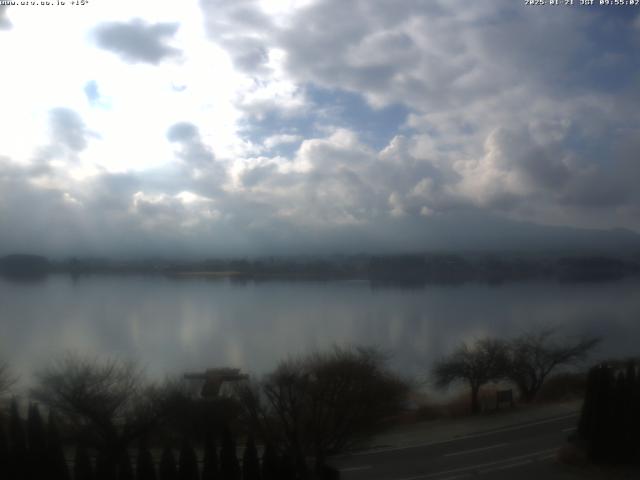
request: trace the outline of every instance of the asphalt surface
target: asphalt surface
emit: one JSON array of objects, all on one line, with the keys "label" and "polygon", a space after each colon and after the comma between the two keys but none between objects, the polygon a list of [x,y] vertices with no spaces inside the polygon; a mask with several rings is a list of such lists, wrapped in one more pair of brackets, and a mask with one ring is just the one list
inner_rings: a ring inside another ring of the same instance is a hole
[{"label": "asphalt surface", "polygon": [[565,443],[569,434],[575,428],[578,416],[575,414],[512,426],[446,441],[434,442],[406,447],[390,448],[359,453],[333,459],[331,463],[341,471],[341,478],[347,480],[450,480],[467,478],[516,479],[520,480],[562,478],[571,478],[555,460],[557,449]]}]

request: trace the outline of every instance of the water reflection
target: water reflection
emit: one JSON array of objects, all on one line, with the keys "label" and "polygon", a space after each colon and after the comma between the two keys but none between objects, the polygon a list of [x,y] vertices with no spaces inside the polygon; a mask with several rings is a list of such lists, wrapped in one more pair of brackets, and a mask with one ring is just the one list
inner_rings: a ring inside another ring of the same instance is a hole
[{"label": "water reflection", "polygon": [[70,350],[138,359],[155,376],[224,365],[233,365],[254,373],[266,372],[285,356],[328,346],[335,342],[377,345],[392,352],[394,367],[411,375],[424,373],[435,358],[449,351],[462,340],[489,334],[505,336],[515,335],[533,325],[558,325],[568,334],[593,333],[605,335],[599,356],[636,354],[640,331],[640,295],[636,295],[640,283],[634,281],[596,284],[531,284],[432,286],[417,289],[373,288],[366,282],[286,282],[240,283],[227,280],[173,279],[158,277],[94,276],[74,279],[62,274],[36,283],[18,283],[0,279],[0,353],[26,381],[33,370],[49,361],[53,355]]}]

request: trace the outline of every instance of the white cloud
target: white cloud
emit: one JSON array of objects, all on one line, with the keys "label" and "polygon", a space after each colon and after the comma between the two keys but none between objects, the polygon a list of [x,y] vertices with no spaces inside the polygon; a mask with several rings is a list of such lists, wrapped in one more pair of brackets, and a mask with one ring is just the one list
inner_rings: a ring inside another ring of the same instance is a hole
[{"label": "white cloud", "polygon": [[[92,244],[108,252],[111,241],[122,251],[152,240],[158,251],[184,245],[204,251],[274,248],[278,245],[351,245],[363,237],[400,247],[404,242],[421,245],[426,223],[470,211],[550,224],[640,229],[640,199],[633,181],[638,175],[638,92],[631,80],[639,75],[637,21],[586,9],[557,8],[552,15],[503,0],[487,5],[465,1],[301,0],[253,1],[191,0],[181,3],[145,0],[132,3],[118,0],[80,9],[51,9],[46,18],[21,7],[10,7],[11,28],[1,30],[0,55],[6,73],[0,93],[0,185],[1,226],[0,249],[20,244],[20,238],[46,239],[42,232],[58,223],[64,227],[52,235],[52,251]],[[384,107],[399,106],[409,113],[406,120],[385,118]],[[385,123],[388,137],[382,138],[375,121]],[[352,99],[365,98],[370,111]],[[626,41],[610,43],[615,33]],[[401,231],[386,231],[403,221]]]}]

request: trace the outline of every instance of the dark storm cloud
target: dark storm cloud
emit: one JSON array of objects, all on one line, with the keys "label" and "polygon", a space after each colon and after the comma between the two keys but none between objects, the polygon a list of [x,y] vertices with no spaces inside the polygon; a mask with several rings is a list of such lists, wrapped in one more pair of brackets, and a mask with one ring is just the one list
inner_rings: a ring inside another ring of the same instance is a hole
[{"label": "dark storm cloud", "polygon": [[179,28],[178,23],[164,23],[148,24],[140,19],[134,19],[128,23],[112,22],[102,24],[96,28],[95,33],[98,46],[104,49],[109,50],[119,55],[126,61],[134,63],[138,62],[154,64],[158,64],[162,61],[180,54],[179,50],[167,45],[167,41],[171,40]]}]

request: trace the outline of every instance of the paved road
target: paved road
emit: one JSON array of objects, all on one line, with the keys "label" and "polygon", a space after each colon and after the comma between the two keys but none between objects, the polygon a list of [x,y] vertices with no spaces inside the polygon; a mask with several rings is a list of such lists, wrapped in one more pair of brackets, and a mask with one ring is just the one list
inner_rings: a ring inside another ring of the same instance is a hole
[{"label": "paved road", "polygon": [[557,448],[565,443],[567,437],[576,425],[577,414],[513,426],[451,440],[407,447],[382,449],[333,459],[333,464],[341,470],[343,480],[452,480],[479,476],[493,479],[516,478],[520,480],[546,478],[563,478],[562,467],[553,462]]}]

